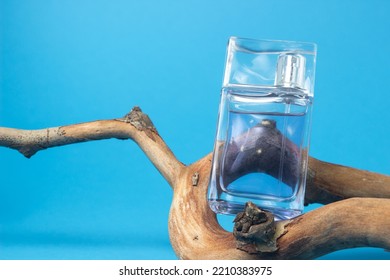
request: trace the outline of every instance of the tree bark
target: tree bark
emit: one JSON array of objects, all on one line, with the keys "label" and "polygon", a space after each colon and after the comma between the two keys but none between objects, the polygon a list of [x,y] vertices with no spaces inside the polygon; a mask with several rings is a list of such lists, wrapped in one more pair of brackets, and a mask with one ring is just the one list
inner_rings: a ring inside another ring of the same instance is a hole
[{"label": "tree bark", "polygon": [[[188,167],[179,162],[160,136],[147,115],[144,114],[136,107],[122,119],[104,120],[38,130],[24,130],[0,127],[0,146],[16,149],[28,158],[43,149],[76,143],[113,138],[122,139],[131,139],[138,144],[158,170],[173,188],[174,194],[168,223],[171,243],[178,257],[182,259],[311,259],[340,249],[364,246],[379,247],[390,250],[390,184],[390,177],[375,173],[323,162],[313,158],[309,158],[309,169],[307,182],[306,203],[315,203],[330,204],[291,220],[275,222],[274,234],[275,250],[266,250],[249,239],[246,244],[245,235],[236,238],[233,234],[221,228],[214,213],[210,210],[206,197],[211,166],[211,153]],[[263,236],[265,232],[256,232],[260,227],[255,224],[246,229],[250,234]]]}]

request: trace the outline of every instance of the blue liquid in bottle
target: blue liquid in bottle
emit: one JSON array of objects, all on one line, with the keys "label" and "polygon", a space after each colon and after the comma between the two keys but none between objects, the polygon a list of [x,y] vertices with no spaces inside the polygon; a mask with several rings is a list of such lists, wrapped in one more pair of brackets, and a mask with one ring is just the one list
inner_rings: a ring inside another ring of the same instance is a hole
[{"label": "blue liquid in bottle", "polygon": [[[289,219],[302,213],[303,206],[307,161],[307,138],[310,122],[310,112],[312,99],[297,91],[286,90],[274,87],[269,95],[270,87],[263,90],[256,88],[256,97],[252,90],[224,88],[222,93],[228,101],[227,120],[221,132],[225,132],[224,141],[217,141],[213,161],[213,167],[210,184],[209,203],[213,211],[224,214],[234,214],[243,211],[246,202],[251,201],[264,210],[272,211],[277,219]],[[260,109],[252,112],[255,101],[261,108],[266,101],[267,105],[263,113]],[[250,99],[250,106],[246,103]]]}]

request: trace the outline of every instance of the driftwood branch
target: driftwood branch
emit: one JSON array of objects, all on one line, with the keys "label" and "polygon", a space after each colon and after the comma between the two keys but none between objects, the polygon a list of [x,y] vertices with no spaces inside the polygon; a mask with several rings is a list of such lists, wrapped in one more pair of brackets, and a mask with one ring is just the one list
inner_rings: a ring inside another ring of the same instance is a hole
[{"label": "driftwood branch", "polygon": [[178,161],[172,152],[162,139],[157,132],[148,116],[142,113],[138,107],[134,107],[132,111],[123,118],[108,120],[102,120],[71,125],[49,128],[38,130],[25,130],[0,127],[0,146],[11,148],[18,151],[28,158],[42,150],[54,147],[96,140],[115,138],[123,140],[128,139],[134,140],[140,147],[172,187],[173,186],[184,165]]},{"label": "driftwood branch", "polygon": [[129,114],[119,119],[98,121],[38,130],[24,130],[9,128],[0,128],[0,145],[17,150],[29,158],[42,149],[83,142],[113,138],[122,139],[131,139],[138,144],[159,171],[174,189],[174,193],[169,220],[169,232],[172,245],[178,257],[182,259],[311,259],[340,249],[364,246],[378,247],[390,250],[390,186],[390,177],[375,173],[323,162],[313,158],[309,158],[309,169],[307,181],[306,203],[316,203],[329,204],[289,221],[272,222],[272,217],[253,207],[236,217],[235,234],[221,228],[214,213],[209,208],[206,197],[211,164],[211,153],[194,164],[187,166],[178,161],[159,135],[148,116],[142,113],[136,106]]}]

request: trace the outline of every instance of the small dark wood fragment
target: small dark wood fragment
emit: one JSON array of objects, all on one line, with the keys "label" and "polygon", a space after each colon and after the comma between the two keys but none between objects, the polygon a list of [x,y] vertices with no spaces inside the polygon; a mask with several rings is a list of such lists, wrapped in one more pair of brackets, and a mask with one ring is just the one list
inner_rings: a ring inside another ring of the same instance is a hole
[{"label": "small dark wood fragment", "polygon": [[245,206],[244,212],[239,212],[234,220],[234,224],[233,233],[237,241],[237,248],[248,252],[249,253],[264,253],[275,252],[277,248],[275,233],[276,233],[276,226],[273,214],[267,211],[259,209],[256,205],[251,202],[247,202]]},{"label": "small dark wood fragment", "polygon": [[199,172],[195,172],[192,176],[191,180],[192,182],[192,186],[196,186],[198,185],[199,177]]}]

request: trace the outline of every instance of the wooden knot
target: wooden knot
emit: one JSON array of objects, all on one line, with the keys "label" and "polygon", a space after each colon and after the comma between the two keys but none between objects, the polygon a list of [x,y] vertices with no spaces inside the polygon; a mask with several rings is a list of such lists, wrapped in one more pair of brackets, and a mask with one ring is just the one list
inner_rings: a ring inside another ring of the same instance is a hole
[{"label": "wooden knot", "polygon": [[135,106],[131,111],[122,118],[122,120],[128,123],[130,123],[139,130],[143,131],[147,129],[149,129],[153,131],[157,131],[156,130],[151,120],[148,115],[144,114],[140,108],[141,107]]},{"label": "wooden knot", "polygon": [[199,172],[195,172],[192,176],[191,180],[192,182],[192,186],[196,186],[198,185],[199,177]]},{"label": "wooden knot", "polygon": [[276,237],[275,238],[276,227],[273,214],[267,211],[263,211],[251,202],[247,202],[245,206],[244,212],[239,212],[234,220],[235,225],[234,226],[233,233],[237,242],[237,248],[248,252],[249,253],[255,253],[274,252],[277,250]]}]

